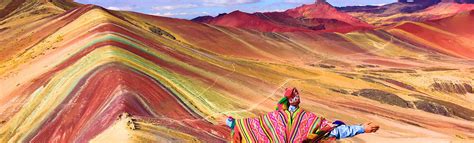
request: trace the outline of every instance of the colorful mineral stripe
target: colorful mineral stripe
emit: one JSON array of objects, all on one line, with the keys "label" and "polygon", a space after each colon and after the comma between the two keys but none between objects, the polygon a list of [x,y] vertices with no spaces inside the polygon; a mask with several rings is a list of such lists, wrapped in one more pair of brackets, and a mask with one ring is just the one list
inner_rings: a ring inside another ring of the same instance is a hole
[{"label": "colorful mineral stripe", "polygon": [[[214,22],[202,23],[189,20],[171,18],[126,11],[110,10],[96,5],[82,4],[68,0],[1,0],[0,8],[0,142],[225,142],[231,140],[230,129],[226,127],[224,122],[228,115],[240,120],[246,117],[258,117],[240,121],[246,136],[250,140],[267,138],[271,141],[280,140],[303,140],[309,129],[320,137],[325,137],[322,116],[330,120],[342,120],[350,124],[374,121],[381,126],[380,132],[368,136],[362,135],[346,141],[350,142],[469,142],[474,138],[473,57],[473,33],[474,13],[472,4],[443,3],[411,12],[400,12],[414,5],[399,3],[373,7],[368,7],[335,8],[328,4],[321,5],[314,3],[277,13],[254,13],[238,12],[215,17]],[[308,111],[296,114],[290,118],[286,112],[274,112],[276,103],[284,96],[284,87],[297,87],[300,91],[301,108]],[[253,131],[248,127],[259,127],[258,132]]]}]

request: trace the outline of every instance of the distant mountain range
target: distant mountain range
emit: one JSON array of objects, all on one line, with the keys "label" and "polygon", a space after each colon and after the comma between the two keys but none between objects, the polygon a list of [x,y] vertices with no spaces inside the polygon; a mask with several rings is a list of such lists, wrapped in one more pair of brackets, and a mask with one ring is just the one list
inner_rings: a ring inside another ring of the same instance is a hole
[{"label": "distant mountain range", "polygon": [[301,108],[331,120],[341,120],[351,124],[371,121],[382,126],[376,134],[357,136],[343,142],[383,143],[388,142],[474,142],[474,13],[472,4],[445,2],[427,6],[415,3],[396,3],[380,6],[362,6],[335,8],[324,1],[304,5],[281,12],[248,13],[236,11],[214,17],[206,16],[190,20],[158,16],[129,11],[110,10],[96,5],[82,4],[67,0],[0,0],[0,143],[15,142],[63,143],[76,142],[229,142],[231,130],[224,124],[228,115],[238,119],[258,116],[275,110],[275,105],[282,98],[285,87],[297,87],[301,92]]},{"label": "distant mountain range", "polygon": [[[420,21],[436,19],[437,18],[448,17],[459,12],[474,9],[474,5],[468,5],[445,1],[425,1],[401,2],[380,6],[360,6],[334,7],[325,1],[320,0],[312,4],[303,5],[299,7],[281,12],[266,12],[248,13],[240,11],[235,11],[228,14],[224,13],[215,17],[207,16],[195,17],[192,21],[221,26],[251,29],[267,32],[292,32],[296,31],[309,32],[340,32],[344,33],[356,30],[371,29],[381,25],[387,25],[405,20],[412,21]],[[442,10],[449,6],[445,13],[423,13],[425,9],[429,8]],[[469,3],[467,0],[458,3]],[[403,16],[405,14],[410,16]],[[424,14],[418,15],[420,13]]]},{"label": "distant mountain range", "polygon": [[317,3],[302,6],[282,12],[259,12],[251,14],[239,11],[235,11],[228,14],[221,14],[215,17],[205,16],[192,19],[192,21],[201,22],[215,25],[251,29],[268,32],[281,32],[304,31],[308,32],[310,31],[341,32],[346,32],[361,29],[369,29],[374,27],[346,13],[339,11],[328,3],[324,2],[315,2]]}]

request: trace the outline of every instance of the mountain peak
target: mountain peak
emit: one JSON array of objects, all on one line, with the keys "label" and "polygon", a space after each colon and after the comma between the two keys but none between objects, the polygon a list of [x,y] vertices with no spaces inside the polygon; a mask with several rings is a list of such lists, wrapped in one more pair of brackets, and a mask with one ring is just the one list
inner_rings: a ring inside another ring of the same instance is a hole
[{"label": "mountain peak", "polygon": [[337,9],[328,3],[324,0],[317,0],[315,4],[305,5],[291,9],[285,11],[286,14],[290,16],[296,18],[315,19],[334,19],[348,23],[352,25],[359,26],[367,27],[371,27],[370,25],[346,13],[338,11]]},{"label": "mountain peak", "polygon": [[316,0],[315,4],[316,3],[327,3],[327,1],[325,0]]},{"label": "mountain peak", "polygon": [[232,11],[231,13],[228,14],[248,14],[239,10],[234,10],[236,11]]}]

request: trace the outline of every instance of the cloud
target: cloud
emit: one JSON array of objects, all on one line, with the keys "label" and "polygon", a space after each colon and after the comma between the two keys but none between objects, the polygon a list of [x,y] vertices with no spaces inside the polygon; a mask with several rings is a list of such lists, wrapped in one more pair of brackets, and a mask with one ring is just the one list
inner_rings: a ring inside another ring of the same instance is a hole
[{"label": "cloud", "polygon": [[209,13],[207,12],[165,12],[161,13],[159,12],[152,15],[163,16],[167,17],[174,16],[179,16],[194,15],[209,15]]},{"label": "cloud", "polygon": [[234,5],[243,4],[256,3],[262,1],[260,0],[199,0],[205,3],[202,5],[209,6],[223,6]]},{"label": "cloud", "polygon": [[300,4],[308,3],[315,2],[315,0],[284,0],[283,2],[287,3]]},{"label": "cloud", "polygon": [[261,13],[266,12],[282,12],[286,10],[284,9],[262,9],[264,10],[259,10],[255,12],[263,12]]},{"label": "cloud", "polygon": [[199,6],[195,4],[183,4],[181,5],[172,5],[160,6],[156,6],[152,8],[155,10],[159,10],[157,11],[166,10],[170,10],[181,9],[194,8]]},{"label": "cloud", "polygon": [[111,6],[109,7],[108,7],[105,9],[116,10],[129,11],[133,10],[133,8],[128,6],[121,7]]}]

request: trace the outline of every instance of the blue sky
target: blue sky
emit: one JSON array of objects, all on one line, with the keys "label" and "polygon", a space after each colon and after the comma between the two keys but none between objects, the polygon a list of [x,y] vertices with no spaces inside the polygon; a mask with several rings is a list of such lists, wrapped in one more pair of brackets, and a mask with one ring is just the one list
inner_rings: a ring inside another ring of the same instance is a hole
[{"label": "blue sky", "polygon": [[[109,9],[120,10],[135,11],[148,14],[179,18],[191,19],[198,16],[206,15],[210,15],[214,16],[220,13],[228,13],[237,10],[248,12],[282,11],[287,9],[296,7],[302,4],[307,4],[314,3],[316,0],[74,0],[77,2],[85,4],[95,4]],[[363,5],[377,5],[395,2],[397,0],[326,0],[334,6]]]}]

